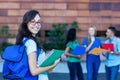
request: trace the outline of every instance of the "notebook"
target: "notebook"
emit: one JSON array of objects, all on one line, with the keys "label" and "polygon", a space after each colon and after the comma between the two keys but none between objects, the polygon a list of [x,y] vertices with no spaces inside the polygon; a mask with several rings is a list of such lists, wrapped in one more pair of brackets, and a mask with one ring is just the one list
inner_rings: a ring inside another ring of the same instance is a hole
[{"label": "notebook", "polygon": [[57,59],[61,57],[61,55],[65,52],[63,50],[59,50],[53,49],[45,60],[41,63],[40,67],[43,67],[52,65]]},{"label": "notebook", "polygon": [[105,50],[101,48],[95,48],[89,52],[91,53],[89,54],[99,55],[99,53],[101,53]]},{"label": "notebook", "polygon": [[86,48],[82,46],[78,45],[79,46],[76,46],[72,53],[72,54],[77,55],[81,55],[82,56],[85,52]]},{"label": "notebook", "polygon": [[103,43],[102,47],[103,45],[103,49],[110,50],[110,51],[114,51],[114,44],[110,43]]}]

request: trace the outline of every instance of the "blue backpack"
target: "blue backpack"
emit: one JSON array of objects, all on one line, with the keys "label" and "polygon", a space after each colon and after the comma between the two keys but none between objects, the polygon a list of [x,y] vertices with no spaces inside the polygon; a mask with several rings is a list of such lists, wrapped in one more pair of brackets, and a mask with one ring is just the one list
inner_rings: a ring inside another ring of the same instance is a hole
[{"label": "blue backpack", "polygon": [[[32,76],[29,69],[28,62],[28,57],[25,49],[25,45],[24,45],[26,41],[30,39],[31,38],[25,38],[27,39],[23,40],[23,44],[22,45],[18,45],[8,46],[4,51],[2,55],[2,57],[4,60],[3,69],[2,73],[4,78],[6,79],[10,79],[17,80],[15,79],[30,80],[37,80],[37,76]],[[38,47],[37,49],[37,53],[36,57],[38,58],[39,52],[40,54],[40,50]]]}]

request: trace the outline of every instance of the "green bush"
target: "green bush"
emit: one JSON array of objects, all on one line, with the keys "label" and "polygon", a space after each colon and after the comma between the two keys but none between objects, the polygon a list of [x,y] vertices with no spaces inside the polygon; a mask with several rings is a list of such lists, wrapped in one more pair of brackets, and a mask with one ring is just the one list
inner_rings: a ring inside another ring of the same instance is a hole
[{"label": "green bush", "polygon": [[50,31],[49,31],[47,35],[49,36],[46,38],[46,41],[43,45],[46,50],[57,49],[64,49],[65,48],[64,44],[66,35],[65,36],[65,31],[68,25],[66,24],[53,24],[53,29]]},{"label": "green bush", "polygon": [[78,29],[78,25],[77,22],[74,22],[69,25],[64,23],[57,24],[53,24],[53,26],[52,30],[49,31],[47,35],[49,36],[47,37],[45,42],[43,42],[43,47],[45,50],[58,49],[63,49],[61,50],[65,49],[66,46],[65,45],[66,36],[67,28],[70,27]]},{"label": "green bush", "polygon": [[4,26],[0,27],[0,36],[3,37],[7,37],[12,35],[9,33],[9,27],[7,26]]}]

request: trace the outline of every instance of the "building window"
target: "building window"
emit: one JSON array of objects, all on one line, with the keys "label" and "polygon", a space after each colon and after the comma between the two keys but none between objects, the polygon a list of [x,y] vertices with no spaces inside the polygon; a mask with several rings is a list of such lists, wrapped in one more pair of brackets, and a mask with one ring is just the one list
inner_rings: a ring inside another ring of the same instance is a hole
[{"label": "building window", "polygon": [[120,11],[120,3],[114,3],[113,5],[113,9],[111,10],[116,11]]},{"label": "building window", "polygon": [[112,4],[110,3],[102,3],[101,5],[101,9],[104,10],[112,10]]},{"label": "building window", "polygon": [[100,10],[100,3],[90,3],[89,6],[89,10],[91,11],[95,11],[93,10],[98,11]]}]

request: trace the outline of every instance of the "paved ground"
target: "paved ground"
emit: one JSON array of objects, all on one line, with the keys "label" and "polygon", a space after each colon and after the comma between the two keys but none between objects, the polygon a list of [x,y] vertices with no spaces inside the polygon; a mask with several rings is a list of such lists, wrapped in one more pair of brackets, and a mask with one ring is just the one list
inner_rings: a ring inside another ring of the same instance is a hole
[{"label": "paved ground", "polygon": [[[49,79],[52,80],[69,80],[69,74],[65,73],[53,73],[49,75]],[[106,80],[105,75],[104,73],[99,73],[98,78],[98,80]],[[120,72],[118,78],[117,80],[120,80]],[[84,74],[84,79],[86,80],[86,74]]]},{"label": "paved ground", "polygon": [[[49,74],[49,80],[69,80],[69,71],[67,65],[67,63],[65,62],[60,62],[57,66],[52,72],[52,73]],[[98,78],[98,80],[106,80],[105,76],[104,63],[102,62],[100,66]],[[81,62],[82,67],[84,75],[85,80],[86,80],[86,72],[87,74],[86,67],[86,63],[85,62]],[[0,61],[0,80],[4,80],[6,79],[3,79],[2,74],[1,75],[2,69],[3,61]],[[119,75],[117,80],[120,80],[120,72],[119,70]]]},{"label": "paved ground", "polygon": [[[49,74],[49,80],[69,80],[69,74],[67,73],[53,73]],[[98,80],[107,80],[105,78],[105,74],[104,73],[100,73],[98,76]],[[0,80],[4,80],[6,79],[3,79],[2,75],[0,73]],[[85,80],[86,80],[86,74],[84,74],[84,76]],[[120,80],[120,77],[119,75],[117,80]],[[118,74],[120,75],[120,73]]]}]

